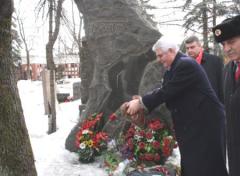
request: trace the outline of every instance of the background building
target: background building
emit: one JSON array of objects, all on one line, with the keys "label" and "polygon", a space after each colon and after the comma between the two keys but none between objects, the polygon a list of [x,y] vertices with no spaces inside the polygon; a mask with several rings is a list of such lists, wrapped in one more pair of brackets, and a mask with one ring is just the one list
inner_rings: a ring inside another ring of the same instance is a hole
[{"label": "background building", "polygon": [[[54,59],[55,64],[56,68],[56,79],[60,79],[65,77],[70,78],[79,78],[80,74],[79,73],[79,66],[80,62],[79,55],[75,54],[77,55],[63,55],[55,56]],[[42,78],[41,72],[46,68],[46,58],[45,60],[44,56],[35,56],[31,55],[30,58],[30,66],[31,80],[41,80]],[[27,79],[27,64],[26,57],[22,57],[22,59],[20,71],[19,71],[16,73],[21,75],[19,76],[18,74],[19,79]]]}]

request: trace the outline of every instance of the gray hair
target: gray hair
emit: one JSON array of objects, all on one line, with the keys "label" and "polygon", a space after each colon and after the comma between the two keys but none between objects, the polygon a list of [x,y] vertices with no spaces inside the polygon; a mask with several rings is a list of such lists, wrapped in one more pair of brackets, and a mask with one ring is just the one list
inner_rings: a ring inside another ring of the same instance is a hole
[{"label": "gray hair", "polygon": [[174,49],[177,53],[179,49],[179,48],[177,44],[174,39],[164,36],[163,36],[153,45],[152,49],[155,53],[156,51],[156,49],[160,49],[164,52],[168,51],[168,49]]}]

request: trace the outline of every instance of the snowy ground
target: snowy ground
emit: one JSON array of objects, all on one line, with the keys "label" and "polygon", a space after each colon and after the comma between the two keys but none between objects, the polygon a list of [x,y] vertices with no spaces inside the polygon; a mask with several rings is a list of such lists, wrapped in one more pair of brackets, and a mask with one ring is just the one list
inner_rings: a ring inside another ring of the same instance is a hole
[{"label": "snowy ground", "polygon": [[42,82],[38,81],[28,81],[22,80],[18,82],[19,93],[21,100],[24,113],[25,119],[29,134],[34,154],[38,176],[107,176],[107,174],[104,170],[100,168],[98,163],[88,164],[81,164],[78,162],[78,158],[77,154],[67,151],[64,146],[65,140],[70,131],[73,127],[77,121],[78,117],[78,107],[82,102],[79,100],[67,103],[62,103],[57,106],[57,127],[58,129],[56,133],[49,135],[47,134],[48,124],[48,120],[46,115],[44,115],[43,97],[42,90]]},{"label": "snowy ground", "polygon": [[[22,80],[18,82],[19,93],[21,100],[24,113],[25,119],[29,134],[33,150],[34,156],[36,161],[36,165],[38,176],[106,176],[108,175],[105,170],[99,167],[100,164],[96,162],[91,164],[83,164],[79,163],[77,154],[67,151],[64,146],[65,140],[69,133],[76,123],[78,119],[78,107],[82,102],[79,100],[71,102],[58,104],[57,107],[57,126],[58,130],[53,134],[49,135],[47,134],[48,124],[48,120],[46,115],[44,115],[43,97],[42,88],[42,81],[30,81]],[[179,154],[178,149],[175,153],[176,155],[171,159],[171,163],[179,164]],[[65,86],[67,90],[64,90],[63,84],[61,87],[61,91],[69,91],[69,85]]]}]

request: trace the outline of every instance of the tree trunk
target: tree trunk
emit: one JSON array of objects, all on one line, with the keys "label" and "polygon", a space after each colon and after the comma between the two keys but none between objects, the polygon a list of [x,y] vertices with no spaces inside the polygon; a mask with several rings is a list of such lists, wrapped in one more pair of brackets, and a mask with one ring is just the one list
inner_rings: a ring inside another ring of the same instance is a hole
[{"label": "tree trunk", "polygon": [[47,67],[50,71],[50,96],[49,113],[50,111],[49,118],[49,126],[48,133],[50,134],[56,131],[56,106],[55,83],[55,66],[53,56],[53,47],[58,35],[60,27],[60,22],[62,7],[64,0],[59,0],[57,6],[56,14],[55,19],[55,29],[53,33],[53,11],[54,9],[53,4],[53,0],[50,0],[49,13],[49,40],[46,46]]},{"label": "tree trunk", "polygon": [[37,176],[36,170],[35,168],[33,154],[28,134],[26,127],[20,100],[19,95],[17,90],[16,81],[14,77],[13,65],[13,61],[11,57],[11,17],[13,9],[13,1],[9,0],[2,0],[0,8],[0,71],[1,69],[0,76],[0,128],[0,176]]},{"label": "tree trunk", "polygon": [[55,67],[53,59],[53,47],[49,42],[46,46],[47,66],[50,71],[50,91],[50,99],[48,103],[48,113],[49,111],[48,117],[49,115],[48,123],[49,127],[48,128],[48,134],[54,133],[56,130],[56,103],[55,84]]},{"label": "tree trunk", "polygon": [[207,4],[206,0],[203,0],[203,5],[202,9],[203,13],[201,14],[203,14],[202,18],[203,24],[203,46],[204,50],[208,52],[209,51],[208,40],[208,21],[207,8]]}]

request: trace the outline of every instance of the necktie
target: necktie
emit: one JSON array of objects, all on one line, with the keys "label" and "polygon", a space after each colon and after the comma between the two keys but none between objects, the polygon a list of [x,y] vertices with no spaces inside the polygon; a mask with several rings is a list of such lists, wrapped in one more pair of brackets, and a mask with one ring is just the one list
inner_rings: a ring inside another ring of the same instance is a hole
[{"label": "necktie", "polygon": [[240,63],[237,63],[237,68],[235,74],[235,79],[237,82],[240,78]]}]

